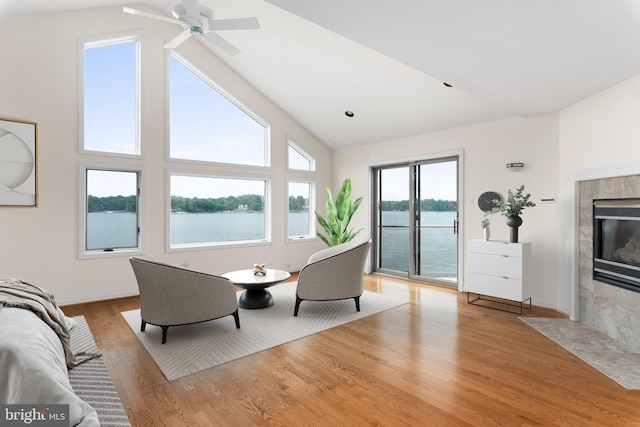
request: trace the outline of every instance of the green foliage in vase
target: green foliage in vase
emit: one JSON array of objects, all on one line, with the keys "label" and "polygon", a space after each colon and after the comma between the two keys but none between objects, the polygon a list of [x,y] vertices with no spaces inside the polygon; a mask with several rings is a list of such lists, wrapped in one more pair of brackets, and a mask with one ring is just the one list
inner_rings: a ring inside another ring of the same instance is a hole
[{"label": "green foliage in vase", "polygon": [[525,185],[519,186],[514,193],[510,188],[506,200],[503,202],[499,200],[494,200],[494,203],[502,214],[507,217],[516,216],[520,216],[525,207],[534,207],[536,204],[530,201],[530,193],[524,193]]},{"label": "green foliage in vase", "polygon": [[484,229],[489,227],[490,226],[490,222],[489,218],[485,217],[481,222],[481,227]]},{"label": "green foliage in vase", "polygon": [[362,229],[355,231],[347,229],[351,219],[358,208],[362,201],[362,196],[352,202],[352,196],[351,181],[348,177],[344,181],[334,201],[331,189],[327,187],[326,190],[328,194],[326,205],[326,218],[322,217],[316,209],[314,212],[319,223],[326,233],[326,237],[319,230],[316,235],[329,246],[335,246],[352,240]]}]

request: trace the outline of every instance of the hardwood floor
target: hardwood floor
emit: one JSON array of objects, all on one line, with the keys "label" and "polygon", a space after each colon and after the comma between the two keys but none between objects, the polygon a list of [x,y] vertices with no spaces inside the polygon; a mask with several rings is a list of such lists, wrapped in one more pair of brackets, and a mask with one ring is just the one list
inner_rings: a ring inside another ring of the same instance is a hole
[{"label": "hardwood floor", "polygon": [[[69,316],[82,314],[86,317],[133,426],[248,426],[259,425],[308,426],[376,425],[383,426],[550,426],[640,426],[640,391],[628,391],[519,320],[517,315],[467,304],[466,294],[443,288],[376,275],[366,275],[365,289],[386,294],[402,294],[410,296],[409,304],[173,381],[168,382],[122,318],[120,312],[139,307],[137,297],[62,307]],[[527,316],[563,317],[552,310],[535,307]]]}]

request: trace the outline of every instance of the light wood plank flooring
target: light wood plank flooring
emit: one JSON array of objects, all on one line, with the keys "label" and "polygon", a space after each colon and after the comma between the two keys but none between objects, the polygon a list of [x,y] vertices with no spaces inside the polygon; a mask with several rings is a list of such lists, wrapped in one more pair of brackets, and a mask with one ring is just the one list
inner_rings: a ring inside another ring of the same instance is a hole
[{"label": "light wood plank flooring", "polygon": [[[372,316],[168,383],[119,313],[140,306],[136,297],[63,307],[68,316],[82,314],[86,317],[133,426],[404,426],[640,426],[640,391],[628,391],[519,320],[517,315],[467,304],[466,294],[444,288],[376,275],[365,275],[366,289],[387,294],[404,294],[410,297],[410,304]],[[527,316],[563,317],[552,310],[535,307]]]}]

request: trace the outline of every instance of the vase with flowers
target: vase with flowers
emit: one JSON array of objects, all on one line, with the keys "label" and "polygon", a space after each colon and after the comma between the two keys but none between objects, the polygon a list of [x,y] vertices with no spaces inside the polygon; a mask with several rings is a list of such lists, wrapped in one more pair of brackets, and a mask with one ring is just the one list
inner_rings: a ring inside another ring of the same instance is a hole
[{"label": "vase with flowers", "polygon": [[494,200],[494,203],[501,213],[507,218],[506,222],[510,229],[510,243],[518,243],[518,227],[522,225],[522,219],[520,216],[523,210],[527,207],[533,207],[536,205],[530,199],[530,193],[524,193],[524,185],[520,185],[515,192],[510,189],[508,191],[506,201]]},{"label": "vase with flowers", "polygon": [[485,216],[481,222],[481,226],[483,230],[484,239],[488,241],[490,237],[490,219]]}]

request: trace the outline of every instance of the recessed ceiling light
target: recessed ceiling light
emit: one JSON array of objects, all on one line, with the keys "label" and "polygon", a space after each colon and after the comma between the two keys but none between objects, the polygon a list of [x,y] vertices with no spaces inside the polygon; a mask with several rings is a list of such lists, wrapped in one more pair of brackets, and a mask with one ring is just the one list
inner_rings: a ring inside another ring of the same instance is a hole
[{"label": "recessed ceiling light", "polygon": [[346,113],[345,114],[346,116],[352,118],[350,117],[354,117],[354,113],[352,111],[348,110],[344,112]]}]

